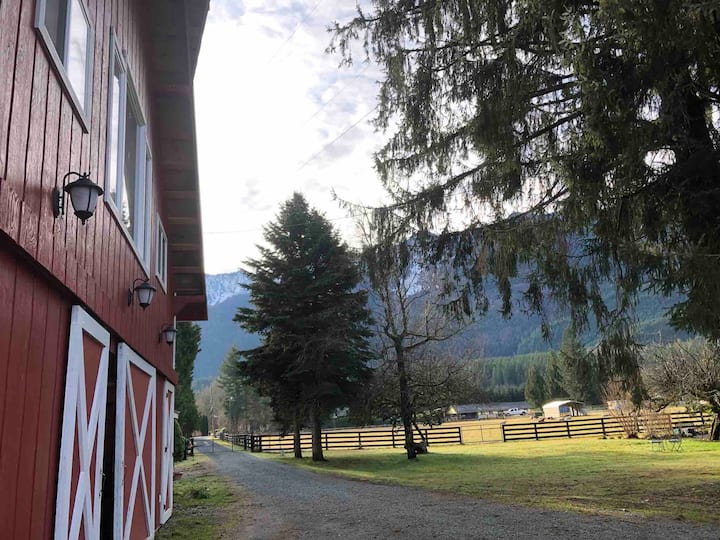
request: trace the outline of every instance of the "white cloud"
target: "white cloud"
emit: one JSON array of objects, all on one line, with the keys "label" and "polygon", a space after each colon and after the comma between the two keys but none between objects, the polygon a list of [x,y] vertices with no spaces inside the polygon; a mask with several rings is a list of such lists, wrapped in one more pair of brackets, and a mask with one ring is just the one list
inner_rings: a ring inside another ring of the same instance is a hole
[{"label": "white cloud", "polygon": [[[374,66],[361,64],[339,69],[339,56],[325,53],[331,37],[326,29],[334,20],[347,21],[355,14],[355,3],[310,0],[306,2],[213,0],[204,35],[195,81],[197,121],[206,270],[211,273],[234,270],[245,259],[256,254],[254,245],[262,242],[261,226],[273,219],[280,204],[296,190],[302,191],[313,206],[321,210],[344,232],[350,233],[351,223],[330,195],[333,188],[342,198],[376,204],[381,196],[381,188],[374,172],[372,155],[383,139],[370,125],[376,101],[378,72]],[[356,123],[355,127],[336,140],[346,130]]]}]

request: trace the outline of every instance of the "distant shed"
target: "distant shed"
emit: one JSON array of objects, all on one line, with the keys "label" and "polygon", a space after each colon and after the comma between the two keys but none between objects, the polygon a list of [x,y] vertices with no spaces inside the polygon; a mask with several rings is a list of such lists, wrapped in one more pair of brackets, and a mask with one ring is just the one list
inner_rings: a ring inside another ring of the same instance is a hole
[{"label": "distant shed", "polygon": [[479,411],[481,410],[481,405],[477,404],[467,404],[465,405],[453,405],[448,408],[447,415],[450,419],[457,420],[477,419]]},{"label": "distant shed", "polygon": [[566,416],[581,416],[585,415],[582,402],[571,400],[558,400],[547,403],[542,406],[543,414],[546,418],[556,418]]}]

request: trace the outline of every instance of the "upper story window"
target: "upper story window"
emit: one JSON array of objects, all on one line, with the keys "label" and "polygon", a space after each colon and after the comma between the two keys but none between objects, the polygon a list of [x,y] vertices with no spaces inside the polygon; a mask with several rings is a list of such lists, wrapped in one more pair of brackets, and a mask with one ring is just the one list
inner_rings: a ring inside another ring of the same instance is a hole
[{"label": "upper story window", "polygon": [[145,204],[144,213],[145,220],[144,233],[142,251],[142,256],[145,261],[150,261],[152,236],[152,225],[151,221],[153,213],[153,200],[152,196],[153,192],[153,168],[152,155],[149,146],[146,142],[145,151],[144,176]]},{"label": "upper story window", "polygon": [[157,233],[156,256],[156,274],[159,281],[163,288],[166,288],[167,280],[167,268],[168,262],[167,258],[168,244],[167,237],[162,224],[158,215],[157,222]]},{"label": "upper story window", "polygon": [[150,239],[152,208],[152,159],[148,148],[146,126],[137,95],[128,72],[126,64],[113,37],[109,67],[109,79],[106,158],[105,200],[113,210],[135,250],[136,254],[147,270],[150,259]]},{"label": "upper story window", "polygon": [[79,115],[84,128],[87,132],[89,124],[89,113],[91,109],[92,59],[92,29],[84,0],[39,0],[36,15],[36,27],[58,73],[67,89],[74,107]]}]

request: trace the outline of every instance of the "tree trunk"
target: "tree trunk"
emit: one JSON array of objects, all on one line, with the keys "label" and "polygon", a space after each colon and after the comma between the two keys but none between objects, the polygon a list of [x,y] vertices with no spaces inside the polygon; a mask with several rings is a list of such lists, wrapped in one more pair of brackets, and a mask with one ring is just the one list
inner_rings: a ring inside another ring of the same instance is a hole
[{"label": "tree trunk", "polygon": [[396,361],[398,370],[400,398],[400,413],[403,424],[405,437],[405,447],[408,459],[416,459],[416,454],[413,437],[412,418],[412,409],[410,399],[409,387],[405,365],[404,350],[401,342],[395,342]]},{"label": "tree trunk", "polygon": [[419,427],[416,421],[417,420],[413,420],[412,424],[415,429],[419,435],[421,439],[422,442],[427,446],[428,444],[427,439]]},{"label": "tree trunk", "polygon": [[716,441],[720,441],[720,412],[716,412],[711,426],[710,433],[710,440]]},{"label": "tree trunk", "polygon": [[323,454],[321,424],[319,405],[315,404],[312,410],[312,461],[325,461]]},{"label": "tree trunk", "polygon": [[297,459],[302,459],[301,439],[300,432],[301,425],[300,420],[296,413],[293,424],[293,439],[294,457]]}]

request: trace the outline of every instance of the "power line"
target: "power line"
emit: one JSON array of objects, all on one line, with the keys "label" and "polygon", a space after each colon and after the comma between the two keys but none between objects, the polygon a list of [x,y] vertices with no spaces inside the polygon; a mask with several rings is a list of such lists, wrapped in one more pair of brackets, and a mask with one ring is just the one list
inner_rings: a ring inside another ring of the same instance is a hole
[{"label": "power line", "polygon": [[[246,233],[261,232],[265,228],[261,227],[260,228],[246,229],[235,230],[215,231],[203,231],[203,235],[211,235],[234,234],[241,234]],[[343,216],[345,217],[331,218],[324,218],[330,222],[335,222],[354,218],[351,216]],[[292,225],[295,226],[306,225],[312,223],[309,221],[302,222]]]},{"label": "power line", "polygon": [[267,65],[271,64],[280,51],[290,42],[300,28],[311,15],[312,15],[322,2],[324,0],[319,0],[307,14],[302,18],[288,37],[276,50],[267,62]]},{"label": "power line", "polygon": [[313,161],[322,154],[330,147],[346,135],[351,131],[377,109],[378,105],[376,105],[358,120],[334,139],[321,148],[321,149],[304,162],[298,167],[297,171],[301,170],[311,162]]},{"label": "power line", "polygon": [[[325,102],[310,116],[300,125],[300,128],[304,126],[313,119],[332,102],[342,94],[343,94],[350,85],[348,82],[345,82],[332,97]],[[352,80],[359,79],[368,68],[370,64],[368,62],[360,71],[350,78]]]}]

